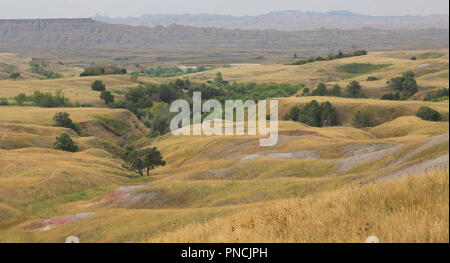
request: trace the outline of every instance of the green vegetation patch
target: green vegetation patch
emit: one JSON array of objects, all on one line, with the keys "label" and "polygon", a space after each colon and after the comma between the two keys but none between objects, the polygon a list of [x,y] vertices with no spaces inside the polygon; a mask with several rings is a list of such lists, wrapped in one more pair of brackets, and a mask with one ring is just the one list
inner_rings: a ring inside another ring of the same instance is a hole
[{"label": "green vegetation patch", "polygon": [[436,59],[441,57],[445,55],[443,53],[435,52],[425,52],[427,53],[423,53],[417,56],[417,59]]},{"label": "green vegetation patch", "polygon": [[131,127],[130,126],[126,121],[118,119],[107,118],[99,116],[95,116],[95,117],[102,126],[106,129],[110,131],[119,136],[122,136],[129,132]]},{"label": "green vegetation patch", "polygon": [[351,63],[349,64],[341,65],[336,68],[338,72],[349,74],[349,76],[345,76],[345,77],[350,78],[360,75],[371,73],[377,71],[386,67],[390,66],[392,64],[381,64],[361,63]]}]

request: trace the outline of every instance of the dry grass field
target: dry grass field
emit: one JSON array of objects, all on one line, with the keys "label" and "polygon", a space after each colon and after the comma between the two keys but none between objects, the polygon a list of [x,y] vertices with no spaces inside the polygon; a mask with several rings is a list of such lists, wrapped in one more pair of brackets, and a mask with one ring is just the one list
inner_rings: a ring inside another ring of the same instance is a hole
[{"label": "dry grass field", "polygon": [[[0,242],[63,242],[68,236],[75,235],[83,242],[364,242],[369,235],[376,235],[384,242],[449,242],[449,122],[449,102],[424,102],[419,100],[397,101],[327,97],[300,97],[278,98],[280,118],[294,105],[303,105],[314,99],[320,102],[329,101],[337,108],[340,126],[319,128],[292,121],[280,121],[278,143],[272,147],[259,147],[260,136],[176,136],[168,134],[154,138],[148,137],[149,129],[128,110],[106,108],[90,88],[93,80],[101,78],[110,89],[137,85],[126,75],[91,77],[69,77],[53,80],[37,80],[31,75],[18,80],[0,80],[0,97],[10,97],[22,92],[30,94],[35,90],[55,92],[58,88],[73,101],[92,104],[97,108],[42,108],[27,106],[0,106]],[[407,51],[371,53],[367,56],[297,66],[279,65],[258,65],[236,66],[189,75],[194,83],[214,78],[215,72],[222,71],[225,80],[241,82],[283,82],[313,84],[324,80],[330,85],[336,82],[344,84],[353,79],[361,82],[364,89],[376,95],[385,89],[385,81],[411,68],[418,74],[419,92],[441,87],[448,87],[448,50],[432,51]],[[157,147],[168,165],[152,171],[150,177],[141,177],[124,168],[120,155],[128,144],[141,148]],[[337,66],[349,63],[390,64],[379,71],[350,77],[336,70]],[[54,138],[65,131],[80,146],[77,154],[53,150]],[[54,127],[52,117],[60,111],[68,112],[74,122],[80,125],[81,135],[68,128]],[[352,127],[352,118],[357,110],[366,110],[372,114],[374,126],[360,129]],[[418,108],[425,105],[439,111],[444,119],[439,122],[425,121],[415,116]],[[146,82],[163,83],[174,79],[141,78]],[[379,81],[365,82],[368,75],[380,77]],[[417,61],[409,60],[416,55]]]}]

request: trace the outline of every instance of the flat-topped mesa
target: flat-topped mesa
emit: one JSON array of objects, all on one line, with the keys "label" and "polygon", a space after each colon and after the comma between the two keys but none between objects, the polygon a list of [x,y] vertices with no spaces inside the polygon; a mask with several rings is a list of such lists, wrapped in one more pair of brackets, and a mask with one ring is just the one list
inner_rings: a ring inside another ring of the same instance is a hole
[{"label": "flat-topped mesa", "polygon": [[62,23],[60,22],[68,23],[66,22],[73,23],[97,23],[91,18],[54,18],[52,19],[0,19],[0,24],[12,23],[19,24],[17,23],[24,24],[47,23]]}]

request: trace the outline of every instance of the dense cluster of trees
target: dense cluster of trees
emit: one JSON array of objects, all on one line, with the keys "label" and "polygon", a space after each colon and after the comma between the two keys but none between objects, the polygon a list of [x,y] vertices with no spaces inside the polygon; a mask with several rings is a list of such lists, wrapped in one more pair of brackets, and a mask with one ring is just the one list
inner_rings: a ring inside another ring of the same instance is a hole
[{"label": "dense cluster of trees", "polygon": [[[340,97],[342,96],[341,91],[341,87],[337,84],[334,85],[332,89],[327,89],[326,85],[323,83],[319,83],[316,88],[311,93],[312,96],[331,96]],[[309,96],[309,89],[305,91],[304,92],[304,93],[308,92],[307,93]]]},{"label": "dense cluster of trees", "polygon": [[190,67],[185,70],[175,66],[176,67],[159,67],[147,69],[144,69],[139,72],[140,75],[152,77],[171,77],[180,76],[185,74],[189,74],[193,73],[200,72],[207,70],[206,66]]},{"label": "dense cluster of trees", "polygon": [[316,62],[314,61],[319,61],[334,60],[349,57],[358,56],[367,55],[367,51],[365,50],[358,50],[351,53],[344,53],[341,51],[336,55],[331,54],[326,57],[324,57],[320,56],[307,59],[304,59],[293,62],[291,65],[303,65],[309,63]]},{"label": "dense cluster of trees", "polygon": [[348,84],[348,85],[345,91],[346,92],[341,92],[341,87],[337,84],[336,84],[330,89],[328,89],[324,83],[319,83],[316,88],[311,93],[309,88],[304,88],[303,91],[302,95],[305,96],[332,96],[339,97],[360,98],[364,98],[366,97],[362,90],[362,88],[358,81],[353,81]]},{"label": "dense cluster of trees", "polygon": [[62,77],[64,76],[62,74],[52,70],[48,68],[48,63],[46,63],[43,61],[37,60],[33,60],[29,62],[29,63],[32,72],[43,76],[49,79],[63,78]]},{"label": "dense cluster of trees", "polygon": [[146,126],[151,128],[153,137],[159,135],[169,132],[169,128],[170,120],[173,115],[169,110],[169,106],[174,100],[183,99],[192,103],[192,96],[193,92],[202,92],[202,100],[215,99],[223,103],[227,100],[233,100],[237,99],[246,100],[262,100],[273,97],[287,97],[294,94],[304,86],[300,85],[282,84],[273,83],[267,84],[245,83],[231,83],[222,79],[222,75],[218,74],[214,80],[197,86],[192,86],[188,78],[178,79],[174,82],[167,84],[158,85],[154,84],[141,85],[137,87],[129,88],[124,94],[124,100],[120,100],[109,104],[112,108],[126,108],[132,112],[143,121]]},{"label": "dense cluster of trees", "polygon": [[129,146],[125,152],[122,156],[122,158],[127,164],[126,168],[130,169],[129,170],[138,172],[143,177],[144,171],[148,177],[150,174],[150,170],[152,170],[159,166],[165,166],[165,162],[162,157],[161,153],[158,151],[156,147],[151,148],[147,148],[140,150],[135,150]]},{"label": "dense cluster of trees", "polygon": [[44,93],[39,91],[35,91],[30,97],[23,93],[18,94],[14,99],[17,105],[22,106],[26,102],[31,102],[33,106],[44,107],[72,107],[73,105],[68,98],[63,95],[59,89],[53,96],[51,93]]},{"label": "dense cluster of trees", "polygon": [[293,106],[289,111],[289,113],[282,119],[289,120],[298,121],[314,127],[335,126],[338,124],[337,115],[337,110],[332,105],[329,101],[319,104],[316,100],[312,100],[303,107]]},{"label": "dense cluster of trees", "polygon": [[415,74],[411,71],[407,71],[402,74],[402,76],[390,79],[387,83],[389,88],[394,91],[391,93],[387,93],[382,95],[381,99],[386,100],[404,100],[408,99],[412,96],[418,91],[418,87],[417,83],[415,79]]},{"label": "dense cluster of trees", "polygon": [[431,121],[439,121],[442,119],[441,114],[437,111],[429,107],[423,106],[422,107],[421,106],[416,114],[416,116],[424,120]]},{"label": "dense cluster of trees", "polygon": [[88,67],[84,69],[84,71],[79,75],[82,76],[93,76],[106,75],[110,75],[127,74],[127,70],[124,68],[120,68],[113,66],[91,66],[93,67]]}]

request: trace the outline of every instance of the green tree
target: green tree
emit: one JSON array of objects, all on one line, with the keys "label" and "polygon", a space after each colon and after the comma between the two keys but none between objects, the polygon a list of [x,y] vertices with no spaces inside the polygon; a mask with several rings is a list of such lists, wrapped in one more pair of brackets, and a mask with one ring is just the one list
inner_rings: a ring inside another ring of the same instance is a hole
[{"label": "green tree", "polygon": [[337,125],[337,110],[333,107],[331,103],[327,101],[320,105],[316,100],[312,100],[312,101],[305,105],[303,108],[299,109],[298,121],[314,127],[333,126]]},{"label": "green tree", "polygon": [[224,82],[222,74],[221,72],[217,72],[213,82],[215,84],[213,85],[219,86],[225,83],[225,80]]},{"label": "green tree", "polygon": [[0,105],[9,105],[8,100],[6,97],[0,97]]},{"label": "green tree", "polygon": [[421,106],[416,114],[416,116],[424,120],[431,121],[439,121],[442,119],[441,114],[437,111],[429,107],[423,106],[422,107]]},{"label": "green tree", "polygon": [[18,95],[14,97],[14,99],[16,102],[18,106],[22,106],[23,105],[25,101],[29,101],[29,97],[28,97],[23,93],[22,93],[18,94]]},{"label": "green tree", "polygon": [[365,97],[363,93],[362,92],[362,88],[358,81],[353,81],[351,82],[350,82],[346,89],[347,97],[354,98],[360,98]]},{"label": "green tree", "polygon": [[70,114],[66,112],[59,112],[54,115],[53,119],[55,123],[54,125],[58,127],[62,127],[69,128],[80,134],[80,130],[78,126],[74,123],[73,122],[70,117]]},{"label": "green tree", "polygon": [[307,88],[304,88],[302,92],[302,96],[309,96],[310,90],[310,89],[306,87]]},{"label": "green tree", "polygon": [[299,113],[300,111],[298,107],[297,106],[293,106],[295,107],[292,107],[289,111],[288,115],[290,120],[297,121],[298,121]]},{"label": "green tree", "polygon": [[339,85],[337,84],[336,83],[333,87],[332,92],[331,91],[332,96],[339,97],[343,94],[341,94],[341,89]]},{"label": "green tree", "polygon": [[312,91],[312,96],[326,96],[327,94],[327,88],[325,84],[323,83],[319,83],[316,89]]},{"label": "green tree", "polygon": [[135,150],[129,147],[128,147],[122,158],[128,165],[127,168],[133,171],[137,171],[142,177],[146,171],[147,176],[149,176],[150,170],[154,169],[159,166],[163,166],[166,164],[162,157],[161,153],[157,149],[156,147],[143,149],[144,150]]},{"label": "green tree", "polygon": [[104,91],[101,91],[100,97],[103,101],[104,99],[105,104],[107,104],[107,105],[114,102],[114,100],[115,96],[110,93],[112,92],[108,91],[102,90]]},{"label": "green tree", "polygon": [[315,100],[314,100],[309,103],[305,105],[301,110],[300,108],[299,114],[298,121],[314,127],[320,127],[321,123],[321,112],[320,107],[317,101]]},{"label": "green tree", "polygon": [[321,109],[320,107],[321,112],[320,123],[320,127],[331,126],[336,126],[337,124],[337,111],[332,105],[329,101],[325,101],[327,102],[321,104]]},{"label": "green tree", "polygon": [[102,81],[98,80],[96,80],[92,83],[91,88],[92,90],[96,91],[100,91],[100,92],[105,90],[105,86]]},{"label": "green tree", "polygon": [[373,126],[371,120],[371,115],[370,113],[366,111],[362,111],[358,110],[355,114],[352,121],[353,121],[353,126],[360,128],[365,127],[369,127]]},{"label": "green tree", "polygon": [[78,147],[73,141],[68,134],[64,133],[63,133],[58,137],[56,137],[56,140],[54,144],[54,149],[59,150],[71,152],[76,152],[78,151]]},{"label": "green tree", "polygon": [[152,147],[154,148],[147,148],[143,150],[139,151],[139,156],[142,161],[143,166],[146,171],[147,176],[149,176],[149,172],[159,166],[165,166],[165,162],[162,157],[161,153],[158,151],[156,147]]}]

